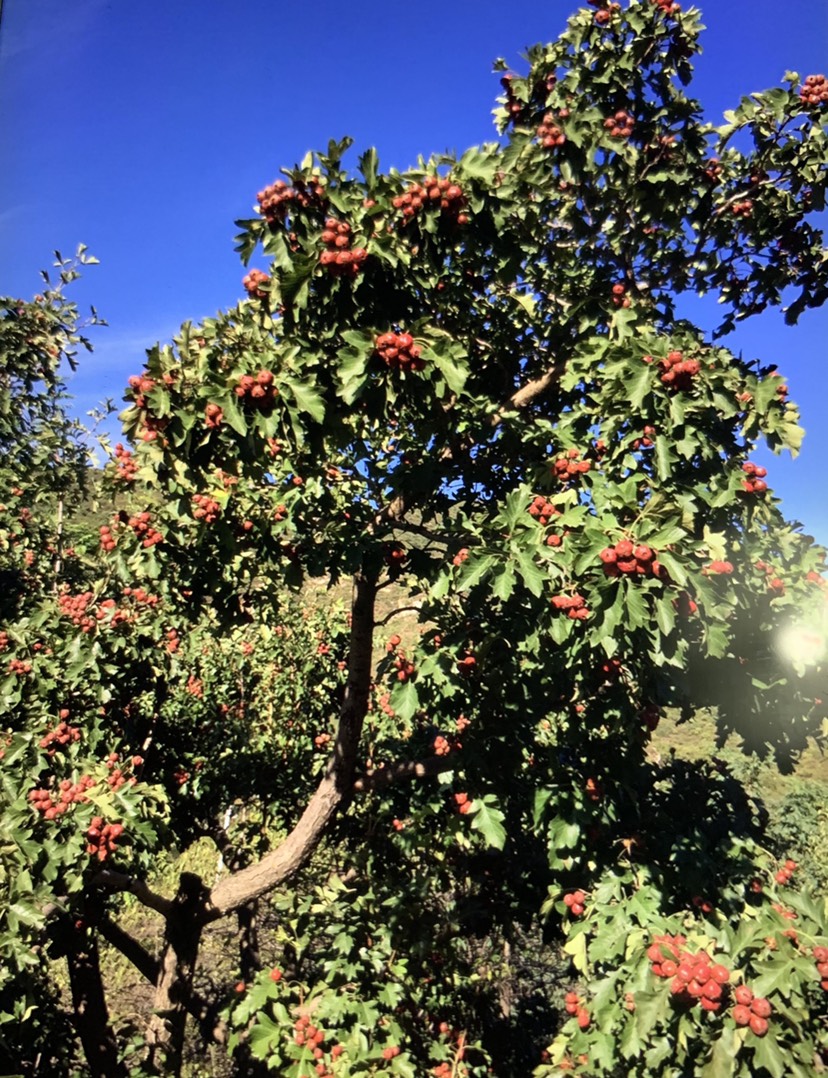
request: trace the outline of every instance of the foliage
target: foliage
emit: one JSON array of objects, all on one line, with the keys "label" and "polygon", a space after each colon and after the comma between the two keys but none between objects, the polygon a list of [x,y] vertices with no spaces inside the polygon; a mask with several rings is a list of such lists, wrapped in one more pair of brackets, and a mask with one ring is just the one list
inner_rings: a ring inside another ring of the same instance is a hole
[{"label": "foliage", "polygon": [[[76,567],[53,561],[47,586],[28,580],[18,521],[3,540],[26,600],[3,612],[5,742],[2,799],[5,978],[34,974],[33,942],[53,936],[53,952],[66,954],[73,996],[99,1000],[94,1028],[76,1006],[75,1025],[91,1074],[125,1074],[124,1051],[108,1022],[95,940],[117,945],[155,988],[139,1070],[179,1074],[188,1012],[204,1035],[226,1042],[243,1073],[451,1075],[538,1073],[721,1075],[808,1073],[825,1059],[826,911],[768,851],[767,818],[726,765],[656,758],[650,739],[666,707],[688,720],[714,706],[720,730],[788,768],[825,723],[825,553],[783,517],[766,470],[750,459],[758,441],[796,453],[803,433],[778,369],[735,354],[720,342],[741,318],[781,305],[789,322],[826,299],[825,257],[815,215],[824,207],[826,142],[820,86],[791,73],[782,87],[748,97],[713,130],[687,92],[701,27],[696,9],[635,0],[579,10],[556,43],[529,50],[526,74],[503,73],[499,141],[383,174],[371,149],[348,171],[345,141],[309,157],[259,193],[256,217],[240,222],[239,253],[269,260],[243,277],[246,299],[148,352],[145,369],[129,379],[124,434],[107,468],[115,515],[81,546]],[[205,927],[230,916],[237,921],[239,983],[201,993],[195,968]],[[50,432],[62,414],[56,379],[24,347],[8,395],[44,377],[47,424],[25,419],[19,452],[54,461]],[[155,893],[150,876],[157,857],[207,836],[223,861],[217,880],[182,872],[174,897]],[[152,954],[117,926],[125,892],[162,916],[162,936]],[[712,340],[681,315],[683,292],[715,294],[723,319]],[[310,583],[350,591],[350,612],[308,611]],[[545,957],[523,997],[516,982],[528,939]],[[268,894],[278,925],[266,959],[256,917]],[[32,489],[53,500],[70,460],[61,455],[54,483],[35,478]],[[32,562],[50,553],[46,539],[26,538]]]}]

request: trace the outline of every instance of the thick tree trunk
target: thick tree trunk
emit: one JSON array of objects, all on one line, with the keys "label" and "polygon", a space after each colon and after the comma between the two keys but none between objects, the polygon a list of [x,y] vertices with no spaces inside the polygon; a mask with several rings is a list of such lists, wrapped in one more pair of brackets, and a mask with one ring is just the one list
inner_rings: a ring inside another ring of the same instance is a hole
[{"label": "thick tree trunk", "polygon": [[262,967],[259,950],[258,929],[258,902],[254,901],[238,909],[237,914],[240,972],[241,978],[245,983],[249,983]]},{"label": "thick tree trunk", "polygon": [[74,1022],[92,1078],[126,1078],[127,1071],[118,1058],[117,1043],[109,1022],[108,1010],[101,975],[97,944],[93,932],[67,931],[67,947],[66,954],[74,1014]]},{"label": "thick tree trunk", "polygon": [[178,894],[167,916],[165,940],[156,987],[152,1016],[147,1027],[148,1058],[149,1071],[177,1078],[181,1071],[188,1005],[204,920],[204,910],[207,897],[207,890],[197,876],[187,873],[181,875]]}]

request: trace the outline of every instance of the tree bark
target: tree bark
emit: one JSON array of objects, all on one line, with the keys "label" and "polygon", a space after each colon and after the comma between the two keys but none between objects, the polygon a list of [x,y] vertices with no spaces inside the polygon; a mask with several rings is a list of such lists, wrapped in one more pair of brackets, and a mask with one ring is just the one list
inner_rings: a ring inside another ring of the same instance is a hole
[{"label": "tree bark", "polygon": [[127,1071],[119,1059],[116,1039],[110,1025],[104,989],[102,982],[97,944],[93,932],[73,931],[68,927],[66,954],[74,1014],[74,1022],[89,1068],[91,1078],[126,1078]]},{"label": "tree bark", "polygon": [[162,953],[154,1000],[153,1013],[147,1027],[148,1058],[149,1071],[177,1078],[181,1071],[188,1005],[191,995],[193,978],[204,920],[203,914],[208,894],[200,878],[190,873],[183,873],[179,882],[179,891],[167,916],[164,949]]}]

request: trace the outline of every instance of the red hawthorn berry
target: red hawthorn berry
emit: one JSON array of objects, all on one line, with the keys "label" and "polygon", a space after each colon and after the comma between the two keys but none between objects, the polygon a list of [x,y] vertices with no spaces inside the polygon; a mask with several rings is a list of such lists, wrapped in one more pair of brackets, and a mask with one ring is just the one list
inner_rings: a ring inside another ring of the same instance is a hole
[{"label": "red hawthorn berry", "polygon": [[753,999],[750,1005],[750,1009],[753,1014],[763,1018],[769,1017],[772,1011],[772,1006],[766,998],[758,997]]},{"label": "red hawthorn berry", "polygon": [[745,1026],[749,1025],[752,1016],[748,1007],[743,1004],[737,1004],[731,1011],[735,1023],[739,1026]]},{"label": "red hawthorn berry", "polygon": [[749,1024],[751,1030],[756,1036],[761,1037],[767,1033],[768,1029],[768,1023],[765,1018],[754,1014],[750,1017]]},{"label": "red hawthorn berry", "polygon": [[734,992],[734,997],[736,1000],[737,1004],[749,1008],[754,998],[753,991],[746,985],[739,985]]},{"label": "red hawthorn berry", "polygon": [[283,974],[281,969],[275,967],[270,973],[270,978],[274,983],[278,983],[282,978]]},{"label": "red hawthorn berry", "polygon": [[576,1013],[576,1018],[578,1025],[581,1030],[585,1030],[589,1027],[591,1020],[590,1015],[587,1009],[581,1006]]}]

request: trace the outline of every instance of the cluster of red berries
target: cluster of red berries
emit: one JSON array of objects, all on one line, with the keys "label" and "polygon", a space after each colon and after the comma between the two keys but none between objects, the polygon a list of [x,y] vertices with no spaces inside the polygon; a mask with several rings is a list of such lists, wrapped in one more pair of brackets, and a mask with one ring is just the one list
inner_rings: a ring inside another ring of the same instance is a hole
[{"label": "cluster of red berries", "polygon": [[316,1061],[315,1072],[320,1078],[333,1078],[333,1074],[324,1060],[327,1053],[332,1063],[344,1053],[344,1047],[339,1044],[333,1045],[328,1054],[323,1047],[327,1038],[324,1031],[315,1026],[308,1015],[300,1015],[294,1023],[294,1035],[293,1040],[295,1045],[309,1050]]},{"label": "cluster of red berries", "polygon": [[462,749],[462,743],[453,735],[437,734],[434,739],[432,748],[435,755],[440,756],[447,756]]},{"label": "cluster of red berries", "polygon": [[566,136],[561,129],[555,122],[556,117],[551,113],[546,113],[542,119],[536,130],[537,137],[544,148],[551,149],[565,144],[566,140]]},{"label": "cluster of red berries", "polygon": [[563,900],[564,904],[572,915],[576,917],[583,915],[585,908],[586,893],[579,889],[574,892],[568,893],[564,895]]},{"label": "cluster of red berries", "polygon": [[61,780],[55,797],[49,789],[41,788],[30,791],[28,799],[33,808],[41,814],[46,820],[53,820],[66,813],[73,803],[85,803],[88,799],[86,791],[97,784],[95,779],[90,776],[86,775],[81,777],[77,784],[68,779]]},{"label": "cluster of red berries", "polygon": [[506,99],[505,107],[511,121],[517,122],[522,114],[524,109],[524,103],[517,99],[515,96],[512,84],[516,76],[510,73],[506,73],[500,81],[505,93]]},{"label": "cluster of red berries", "polygon": [[712,183],[718,183],[721,177],[722,167],[719,158],[714,156],[709,159],[706,163],[704,174]]},{"label": "cluster of red berries", "polygon": [[674,605],[679,615],[686,618],[698,612],[698,605],[689,593],[684,590],[674,601]]},{"label": "cluster of red berries", "polygon": [[402,1050],[399,1046],[387,1046],[382,1051],[382,1058],[389,1061],[400,1055]]},{"label": "cluster of red berries", "polygon": [[[137,781],[135,777],[126,774],[129,767],[128,763],[123,766],[119,766],[120,756],[116,753],[110,753],[106,760],[107,767],[110,773],[107,777],[106,782],[113,790],[117,790],[127,783],[134,785]],[[143,758],[139,756],[133,756],[131,762],[132,766],[139,767],[143,765]]]},{"label": "cluster of red berries", "polygon": [[459,673],[467,676],[473,673],[476,667],[477,663],[476,657],[472,654],[468,654],[456,660],[456,665]]},{"label": "cluster of red berries", "polygon": [[635,121],[634,117],[624,110],[619,110],[613,116],[605,119],[603,125],[611,137],[616,138],[627,138],[631,136],[635,125]]},{"label": "cluster of red berries", "polygon": [[551,603],[556,610],[565,611],[568,617],[573,620],[583,620],[587,619],[589,615],[589,611],[585,604],[585,598],[579,594],[572,595],[562,595],[552,596]]},{"label": "cluster of red berries", "polygon": [[164,536],[156,529],[151,524],[151,514],[147,511],[143,511],[128,518],[128,525],[140,540],[143,547],[148,549],[164,541]]},{"label": "cluster of red berries", "polygon": [[102,549],[108,552],[114,551],[117,545],[117,541],[110,525],[103,525],[99,527],[100,541]]},{"label": "cluster of red berries", "polygon": [[401,195],[395,197],[392,201],[393,208],[400,209],[405,222],[411,221],[422,208],[439,208],[444,216],[459,225],[468,224],[469,216],[462,211],[465,206],[465,197],[459,185],[444,177],[431,176],[425,178],[423,184],[412,182]]},{"label": "cluster of red berries", "polygon": [[[542,495],[536,495],[528,508],[528,514],[537,519],[541,525],[547,526],[553,517],[560,515],[560,511]],[[562,474],[572,474],[567,471],[568,466],[568,462],[564,460],[565,468]],[[559,463],[557,460],[554,467],[557,472]]]},{"label": "cluster of red berries", "polygon": [[752,215],[753,207],[753,202],[749,199],[737,201],[731,204],[730,211],[734,217],[749,217]]},{"label": "cluster of red berries", "polygon": [[320,255],[319,261],[321,265],[326,266],[332,275],[357,276],[367,258],[367,251],[363,248],[351,249],[351,227],[348,223],[331,217],[325,220],[325,228],[321,235],[322,241],[326,248]]},{"label": "cluster of red berries", "polygon": [[3,651],[7,649],[9,645],[9,637],[7,631],[0,631],[0,651]]},{"label": "cluster of red berries", "polygon": [[734,991],[735,1004],[732,1010],[732,1017],[737,1026],[749,1026],[753,1033],[760,1037],[766,1035],[768,1028],[768,1018],[772,1012],[772,1007],[769,1001],[763,997],[756,997],[751,989],[746,985],[739,985]]},{"label": "cluster of red berries", "polygon": [[472,810],[473,802],[465,792],[458,792],[453,795],[453,799],[458,813],[463,815],[467,814]]},{"label": "cluster of red berries", "polygon": [[755,568],[759,571],[765,574],[767,583],[768,591],[776,596],[785,594],[785,584],[781,577],[778,576],[775,568],[762,560],[755,562]]},{"label": "cluster of red berries", "polygon": [[93,592],[89,591],[72,596],[68,591],[62,591],[58,598],[58,602],[60,613],[71,620],[73,624],[80,627],[86,633],[91,632],[95,625],[95,619],[88,615],[88,609],[94,597]]},{"label": "cluster of red berries", "polygon": [[742,483],[742,487],[747,493],[764,494],[768,488],[765,478],[767,475],[767,470],[764,466],[759,466],[751,462],[745,462],[742,466],[742,470],[746,476]]},{"label": "cluster of red berries", "polygon": [[179,650],[181,640],[175,628],[168,630],[165,634],[165,646],[168,653],[173,654]]},{"label": "cluster of red berries", "polygon": [[59,716],[62,720],[56,728],[46,734],[39,743],[40,748],[49,750],[48,755],[53,756],[57,750],[80,740],[82,731],[77,727],[73,727],[65,720],[69,718],[69,710],[65,708],[60,710]]},{"label": "cluster of red berries", "polygon": [[[140,436],[142,441],[149,443],[157,440],[160,434],[167,426],[169,422],[169,417],[165,417],[161,418],[148,415],[144,415],[142,421],[143,429]],[[144,406],[139,404],[136,398],[136,405],[142,407]]]},{"label": "cluster of red berries", "polygon": [[644,448],[651,448],[654,444],[653,436],[657,433],[653,426],[645,426],[643,429],[643,434],[641,438],[636,438],[633,442],[632,447],[634,451]]},{"label": "cluster of red berries", "polygon": [[284,221],[290,206],[294,202],[304,208],[313,204],[321,204],[324,200],[324,187],[318,180],[298,181],[294,188],[284,181],[278,180],[257,193],[258,211],[272,227]]},{"label": "cluster of red berries", "polygon": [[686,938],[682,936],[661,935],[654,937],[654,941],[647,951],[647,956],[652,964],[652,971],[656,976],[671,980],[670,991],[675,1002],[694,1004],[698,1000],[703,1009],[714,1012],[721,1010],[726,986],[730,979],[730,971],[722,964],[711,964],[711,957],[704,951],[693,954],[685,949]]},{"label": "cluster of red berries", "polygon": [[469,549],[464,547],[459,550],[452,560],[452,564],[456,567],[460,566],[469,558]]},{"label": "cluster of red berries", "polygon": [[32,668],[31,662],[24,660],[20,660],[16,658],[12,658],[9,663],[8,668],[8,673],[22,676],[31,672]]},{"label": "cluster of red berries", "polygon": [[126,588],[122,589],[121,594],[131,599],[140,606],[147,606],[154,609],[161,601],[161,595],[154,595],[149,592],[143,590],[143,588],[131,588],[128,584]]},{"label": "cluster of red berries", "polygon": [[136,477],[138,469],[138,465],[132,452],[124,447],[123,443],[117,443],[115,447],[115,456],[116,474],[115,478],[121,481],[129,483],[134,481]]},{"label": "cluster of red berries", "polygon": [[821,987],[824,991],[828,991],[828,947],[820,946],[815,946],[812,952],[817,965],[817,971],[821,978]]},{"label": "cluster of red berries", "polygon": [[390,694],[386,693],[379,696],[378,703],[380,709],[387,717],[391,718],[395,717],[396,713],[394,709],[390,705]]},{"label": "cluster of red berries", "polygon": [[105,824],[103,818],[96,816],[92,820],[89,828],[86,833],[87,841],[86,851],[90,856],[95,856],[101,861],[106,860],[116,849],[117,842],[124,832],[124,827],[121,823]]},{"label": "cluster of red berries", "polygon": [[388,332],[377,336],[375,343],[376,351],[390,369],[406,371],[421,371],[425,366],[425,361],[421,355],[421,349],[414,341],[411,335],[407,333],[400,333]]},{"label": "cluster of red berries", "polygon": [[599,25],[606,25],[610,20],[613,14],[621,9],[620,3],[614,2],[607,2],[607,0],[587,0],[590,5],[599,9],[596,13],[595,20]]},{"label": "cluster of red berries", "polygon": [[235,393],[241,402],[263,412],[272,409],[279,390],[274,386],[274,375],[272,371],[263,368],[255,376],[247,374],[242,376],[235,388]]},{"label": "cluster of red berries", "polygon": [[583,1004],[583,999],[575,991],[568,991],[565,996],[565,1009],[567,1014],[576,1017],[577,1022],[580,1029],[585,1030],[589,1027],[591,1021],[591,1017],[588,1010]]},{"label": "cluster of red berries", "polygon": [[268,274],[261,270],[254,268],[244,277],[242,283],[244,288],[247,292],[251,299],[263,299],[267,298],[268,292],[266,286],[270,283],[270,278]]},{"label": "cluster of red berries", "polygon": [[205,426],[210,429],[217,429],[222,423],[224,418],[222,408],[218,405],[214,403],[208,403],[205,408]]},{"label": "cluster of red berries", "polygon": [[113,598],[108,598],[100,601],[96,615],[97,622],[107,621],[109,625],[114,626],[132,620],[129,612],[118,606],[117,601]]},{"label": "cluster of red berries", "polygon": [[613,305],[620,308],[629,308],[631,304],[630,297],[626,295],[626,286],[622,283],[618,282],[612,286],[611,292]]},{"label": "cluster of red berries", "polygon": [[194,495],[192,501],[195,507],[193,510],[193,517],[198,520],[203,520],[204,523],[211,524],[217,519],[221,511],[221,506],[216,500],[208,495]]},{"label": "cluster of red berries", "polygon": [[724,560],[714,560],[709,565],[702,568],[702,575],[729,575],[733,573],[734,567],[731,562]]},{"label": "cluster of red berries", "polygon": [[797,863],[791,859],[787,859],[782,868],[775,873],[775,879],[776,883],[783,886],[788,884],[793,874],[798,867]]},{"label": "cluster of red berries", "polygon": [[459,1067],[455,1064],[447,1062],[442,1062],[432,1069],[431,1074],[436,1078],[467,1078],[468,1070],[464,1067]]},{"label": "cluster of red berries", "polygon": [[[658,362],[658,367],[662,372],[660,377],[661,383],[677,391],[688,391],[692,389],[693,379],[701,371],[701,362],[696,359],[685,359],[681,351],[673,350]],[[653,356],[644,356],[644,363],[653,363]]]},{"label": "cluster of red berries", "polygon": [[145,395],[155,389],[156,385],[156,381],[152,378],[146,375],[133,375],[128,378],[128,386],[137,392],[134,398],[135,407],[142,408],[146,407],[146,400]]},{"label": "cluster of red berries", "polygon": [[662,13],[666,15],[677,15],[681,10],[680,5],[672,0],[652,0],[652,3],[656,6],[661,9]]},{"label": "cluster of red berries", "polygon": [[828,102],[828,80],[823,74],[817,75],[808,75],[805,79],[799,95],[801,102],[807,106],[815,107]]},{"label": "cluster of red berries", "polygon": [[661,577],[662,569],[656,557],[656,552],[646,544],[636,544],[628,539],[623,539],[613,546],[602,549],[599,554],[606,576],[611,577],[625,575]]},{"label": "cluster of red berries", "polygon": [[185,690],[191,695],[197,698],[203,698],[204,694],[203,684],[202,680],[193,675],[189,675]]},{"label": "cluster of red berries", "polygon": [[414,664],[409,660],[405,658],[404,652],[400,649],[397,653],[395,661],[393,665],[397,672],[397,680],[403,683],[409,680],[413,675],[416,669]]},{"label": "cluster of red berries", "polygon": [[592,466],[590,461],[580,459],[580,450],[571,447],[564,455],[558,457],[551,465],[551,472],[559,481],[565,481],[578,474],[584,474],[590,471]]}]

